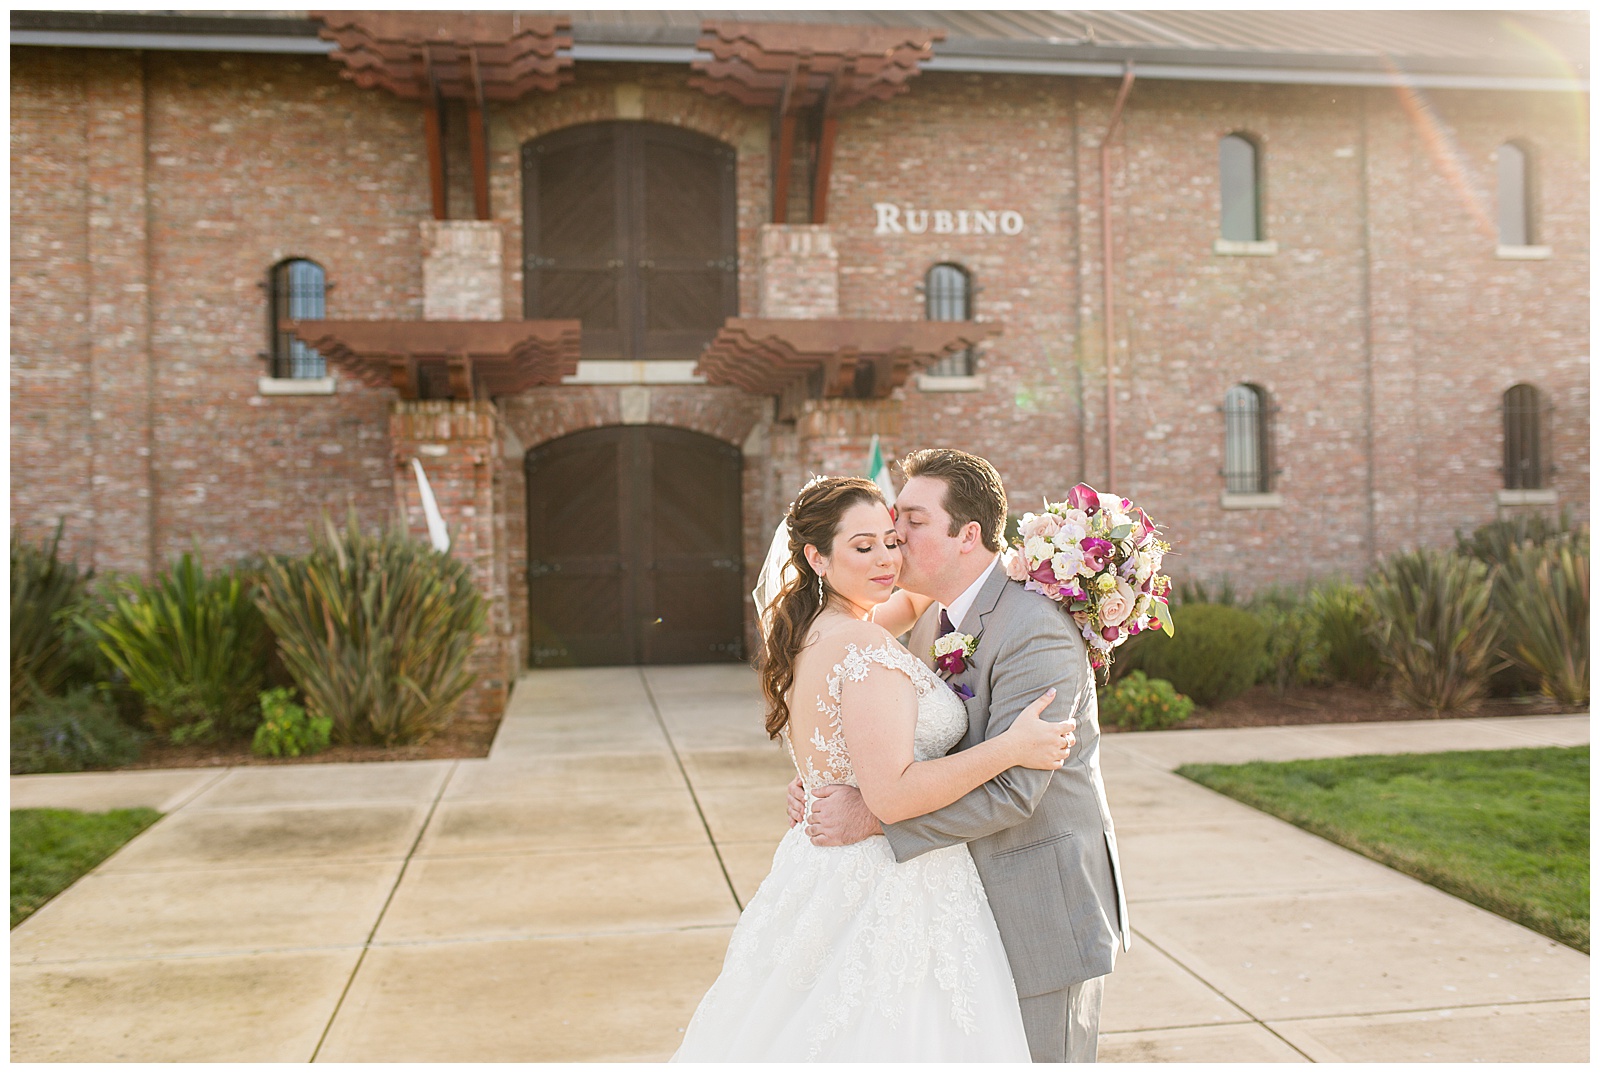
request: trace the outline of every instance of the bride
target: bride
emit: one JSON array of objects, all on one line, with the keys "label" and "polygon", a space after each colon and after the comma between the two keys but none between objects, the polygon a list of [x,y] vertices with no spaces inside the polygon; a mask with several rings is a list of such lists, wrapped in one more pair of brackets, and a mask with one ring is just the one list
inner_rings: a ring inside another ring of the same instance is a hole
[{"label": "bride", "polygon": [[[1013,979],[988,902],[966,845],[955,845],[897,864],[883,835],[847,847],[815,847],[800,823],[781,839],[769,874],[745,909],[732,935],[721,974],[704,997],[673,1061],[1030,1061]],[[964,702],[925,664],[895,641],[928,606],[929,600],[893,591],[902,561],[891,515],[877,486],[863,478],[821,478],[806,486],[789,509],[786,580],[764,613],[760,671],[770,736],[782,737],[804,785],[809,811],[815,789],[830,782],[855,785],[874,814],[889,823],[939,809],[1012,766],[1057,769],[1069,752],[1072,724],[1041,721],[1054,690],[1034,702],[1004,734],[945,757],[967,729]]]}]

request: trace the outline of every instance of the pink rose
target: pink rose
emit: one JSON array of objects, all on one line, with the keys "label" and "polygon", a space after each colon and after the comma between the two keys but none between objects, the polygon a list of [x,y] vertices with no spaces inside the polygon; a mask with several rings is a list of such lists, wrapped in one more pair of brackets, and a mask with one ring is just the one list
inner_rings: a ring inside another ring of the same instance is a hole
[{"label": "pink rose", "polygon": [[1105,627],[1120,627],[1132,613],[1136,597],[1134,590],[1123,579],[1117,579],[1115,588],[1101,597],[1098,609],[1100,623]]},{"label": "pink rose", "polygon": [[1015,581],[1026,581],[1030,575],[1025,557],[1014,549],[1004,557],[1003,566],[1008,579]]}]

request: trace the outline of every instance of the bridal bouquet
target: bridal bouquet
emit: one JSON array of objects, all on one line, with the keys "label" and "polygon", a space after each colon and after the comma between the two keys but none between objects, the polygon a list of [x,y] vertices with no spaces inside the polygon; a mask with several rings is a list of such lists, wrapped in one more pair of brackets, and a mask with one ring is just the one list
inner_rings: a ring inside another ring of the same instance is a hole
[{"label": "bridal bouquet", "polygon": [[1171,548],[1148,516],[1124,497],[1098,493],[1086,484],[1077,484],[1062,503],[1046,503],[1043,513],[1022,515],[1017,542],[1004,553],[1003,565],[1009,578],[1064,605],[1079,626],[1088,645],[1091,665],[1099,670],[1112,664],[1112,651],[1129,637],[1158,625],[1170,636],[1173,630],[1167,599],[1171,578],[1158,574],[1164,556]]}]

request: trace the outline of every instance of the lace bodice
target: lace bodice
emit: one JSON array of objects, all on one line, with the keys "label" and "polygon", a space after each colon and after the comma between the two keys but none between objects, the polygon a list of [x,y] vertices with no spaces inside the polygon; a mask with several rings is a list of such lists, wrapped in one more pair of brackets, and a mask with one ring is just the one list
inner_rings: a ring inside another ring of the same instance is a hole
[{"label": "lace bodice", "polygon": [[846,683],[863,681],[876,665],[909,676],[917,693],[917,712],[913,743],[914,760],[922,761],[944,756],[968,729],[968,717],[962,700],[926,665],[893,640],[863,648],[849,643],[845,655],[826,679],[826,693],[817,697],[816,707],[822,721],[812,729],[809,739],[810,750],[797,751],[791,738],[793,721],[785,728],[784,741],[808,794],[823,785],[840,783],[857,786],[843,730],[841,715],[843,693]]}]

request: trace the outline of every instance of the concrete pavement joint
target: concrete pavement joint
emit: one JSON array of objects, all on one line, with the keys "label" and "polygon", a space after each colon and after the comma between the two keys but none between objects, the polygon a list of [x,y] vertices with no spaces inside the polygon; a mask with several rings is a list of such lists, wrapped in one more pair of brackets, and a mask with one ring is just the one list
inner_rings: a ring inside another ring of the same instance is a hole
[{"label": "concrete pavement joint", "polygon": [[366,939],[361,946],[361,951],[326,1023],[309,1060],[315,1062],[340,1012],[352,986],[361,969],[368,951],[372,948],[375,935],[382,922],[405,875],[408,867],[458,767],[458,762],[452,762],[449,769],[439,785],[427,814],[419,828],[384,902],[374,921]]},{"label": "concrete pavement joint", "polygon": [[1258,1026],[1280,1041],[1309,1062],[1317,1061],[1304,1051],[1229,997],[1221,990],[1167,950],[1135,928],[1133,934],[1165,957],[1229,1006],[1239,1011],[1247,1020],[1239,1023],[1250,1023]]},{"label": "concrete pavement joint", "polygon": [[743,906],[729,873],[721,851],[684,764],[672,734],[667,726],[654,692],[642,667],[635,669],[640,678],[656,719],[666,739],[675,764],[684,781],[695,809],[717,861],[725,882],[737,908],[742,912]]}]

